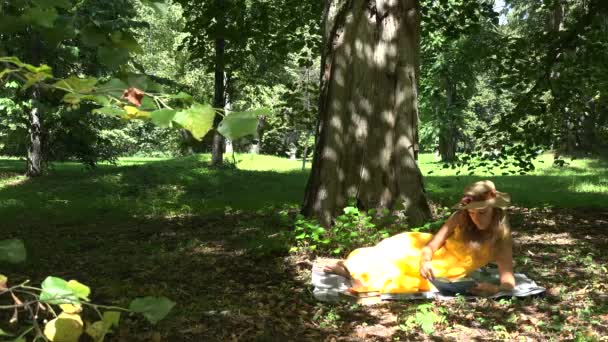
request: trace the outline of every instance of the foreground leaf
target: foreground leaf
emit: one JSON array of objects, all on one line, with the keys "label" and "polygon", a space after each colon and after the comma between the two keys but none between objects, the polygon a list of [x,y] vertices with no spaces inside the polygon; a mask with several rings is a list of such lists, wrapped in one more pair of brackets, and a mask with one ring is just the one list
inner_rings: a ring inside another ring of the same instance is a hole
[{"label": "foreground leaf", "polygon": [[121,315],[121,312],[113,311],[107,311],[103,313],[103,318],[102,320],[107,327],[110,328],[115,327],[113,328],[118,328]]},{"label": "foreground leaf", "polygon": [[63,312],[74,314],[81,313],[82,311],[82,305],[78,304],[61,304],[59,305]]},{"label": "foreground leaf", "polygon": [[85,329],[86,334],[90,336],[95,342],[101,342],[104,340],[105,336],[108,332],[109,331],[107,325],[102,321],[97,321],[87,326],[86,331]]},{"label": "foreground leaf", "polygon": [[140,89],[134,87],[130,87],[124,91],[123,96],[127,101],[135,106],[140,107],[142,103],[142,100],[144,96],[144,92]]},{"label": "foreground leaf", "polygon": [[266,109],[258,109],[258,110],[242,112],[233,112],[227,115],[222,121],[218,127],[218,132],[227,138],[233,140],[250,135],[257,136],[258,117],[262,115],[266,115],[270,114],[270,111]]},{"label": "foreground leaf", "polygon": [[78,314],[71,314],[63,312],[56,318],[47,323],[44,328],[44,334],[50,341],[57,342],[77,342],[82,334],[83,330],[83,322],[81,318]]},{"label": "foreground leaf", "polygon": [[128,84],[119,79],[114,78],[109,81],[97,87],[98,93],[103,93],[118,98],[122,97],[123,93],[128,88]]},{"label": "foreground leaf", "polygon": [[5,275],[1,274],[0,275],[0,290],[3,290],[7,288],[7,283],[8,279]]},{"label": "foreground leaf", "polygon": [[97,83],[97,79],[93,77],[79,78],[74,76],[68,77],[70,78],[60,80],[53,84],[54,87],[68,92],[89,93],[93,91]]},{"label": "foreground leaf", "polygon": [[26,260],[26,250],[23,241],[16,239],[10,239],[8,240],[0,240],[0,262],[17,263],[22,262]]},{"label": "foreground leaf", "polygon": [[97,55],[98,61],[109,68],[114,69],[119,67],[127,62],[129,58],[129,54],[127,49],[121,48],[116,48],[103,46],[98,48]]},{"label": "foreground leaf", "polygon": [[78,298],[83,299],[88,301],[89,299],[88,298],[91,292],[90,288],[87,286],[75,280],[72,280],[68,281],[68,286]]},{"label": "foreground leaf", "polygon": [[113,106],[106,106],[93,110],[94,113],[106,115],[111,116],[117,116],[121,117],[125,115],[125,111],[121,108]]},{"label": "foreground leaf", "polygon": [[196,103],[189,108],[189,109],[178,112],[173,119],[173,120],[192,133],[193,137],[200,140],[210,131],[213,125],[213,121],[215,116],[215,110],[209,105],[204,105]]},{"label": "foreground leaf", "polygon": [[169,127],[177,112],[176,110],[164,109],[160,109],[162,110],[157,110],[150,113],[150,118],[152,122],[156,125],[160,127]]},{"label": "foreground leaf", "polygon": [[165,297],[153,297],[148,297],[134,299],[130,304],[129,309],[130,310],[137,313],[141,313],[150,323],[155,324],[159,321],[166,317],[171,310],[175,305],[175,303]]},{"label": "foreground leaf", "polygon": [[43,27],[48,28],[52,28],[54,23],[58,16],[57,10],[55,8],[31,7],[26,9],[22,17],[25,20],[33,24]]},{"label": "foreground leaf", "polygon": [[68,282],[63,279],[56,277],[48,276],[43,282],[41,286],[42,290],[40,296],[40,301],[52,304],[68,304],[79,303],[78,298],[72,289],[69,285]]}]

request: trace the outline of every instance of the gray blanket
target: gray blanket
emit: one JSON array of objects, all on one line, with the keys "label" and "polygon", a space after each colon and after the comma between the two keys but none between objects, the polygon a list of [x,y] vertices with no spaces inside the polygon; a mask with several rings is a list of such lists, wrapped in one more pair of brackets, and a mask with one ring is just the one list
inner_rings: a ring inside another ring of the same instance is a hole
[{"label": "gray blanket", "polygon": [[[312,285],[314,286],[313,295],[318,301],[335,302],[348,297],[348,289],[351,285],[348,279],[340,275],[318,271],[319,268],[313,266],[312,279]],[[499,292],[489,298],[520,297],[524,297],[543,294],[546,290],[544,287],[540,287],[532,280],[522,273],[515,273],[516,287],[512,290]],[[435,289],[426,292],[381,294],[379,298],[383,301],[426,299],[438,299],[447,300],[454,299],[454,296],[442,294]],[[499,283],[499,276],[497,268],[490,265],[469,274],[468,277],[480,282]],[[475,298],[475,296],[465,295],[464,298]]]}]

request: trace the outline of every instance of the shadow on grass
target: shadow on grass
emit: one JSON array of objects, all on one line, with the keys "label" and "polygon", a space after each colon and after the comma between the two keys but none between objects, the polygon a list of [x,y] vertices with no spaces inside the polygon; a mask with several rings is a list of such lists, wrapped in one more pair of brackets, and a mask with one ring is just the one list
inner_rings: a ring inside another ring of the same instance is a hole
[{"label": "shadow on grass", "polygon": [[[0,225],[44,224],[49,225],[66,225],[96,220],[108,222],[121,222],[125,220],[147,218],[158,218],[221,212],[227,207],[237,210],[257,210],[273,206],[298,205],[302,199],[307,173],[301,172],[250,171],[227,169],[214,169],[207,167],[207,163],[193,157],[154,162],[148,165],[114,166],[105,165],[91,170],[84,170],[79,164],[63,164],[49,171],[49,175],[31,180],[22,184],[0,188],[0,215],[5,219]],[[4,160],[0,162],[0,168],[14,170],[18,161]]]},{"label": "shadow on grass", "polygon": [[[328,308],[319,306],[313,299],[308,277],[303,277],[299,264],[286,261],[289,244],[287,233],[290,228],[278,210],[286,205],[300,203],[307,173],[209,169],[205,163],[191,157],[136,166],[106,166],[86,171],[76,164],[52,168],[49,175],[20,184],[0,188],[0,228],[4,238],[17,237],[25,241],[29,254],[26,264],[4,267],[2,271],[13,282],[30,278],[35,285],[49,275],[78,280],[92,287],[94,301],[103,304],[128,305],[129,300],[137,296],[164,295],[179,303],[172,315],[158,326],[165,341],[247,339],[268,340],[323,339],[336,331],[319,312]],[[150,340],[149,326],[140,320],[130,317],[119,334],[123,340]],[[20,167],[17,162],[0,163],[8,169]],[[373,322],[374,318],[361,311],[367,321]]]},{"label": "shadow on grass", "polygon": [[[335,310],[328,306],[321,306],[313,300],[308,276],[302,276],[302,266],[287,260],[288,243],[284,234],[288,229],[280,215],[275,214],[231,213],[161,220],[141,220],[137,222],[107,225],[102,222],[92,222],[78,226],[48,227],[35,231],[25,231],[15,228],[7,233],[22,236],[31,252],[25,264],[2,268],[12,282],[29,278],[36,284],[49,275],[78,280],[93,288],[92,300],[100,304],[125,306],[134,297],[151,295],[166,296],[178,303],[171,315],[153,330],[161,332],[164,341],[232,340],[322,340],[336,333],[329,317],[321,312]],[[117,338],[130,341],[151,340],[150,326],[138,318],[127,318]],[[376,319],[363,310],[352,314],[358,319],[373,323]]]}]

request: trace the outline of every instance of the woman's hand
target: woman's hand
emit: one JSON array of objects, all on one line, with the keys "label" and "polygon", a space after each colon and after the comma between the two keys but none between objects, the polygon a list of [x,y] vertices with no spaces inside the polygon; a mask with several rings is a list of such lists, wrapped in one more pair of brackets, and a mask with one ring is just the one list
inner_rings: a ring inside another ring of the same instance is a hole
[{"label": "woman's hand", "polygon": [[469,290],[470,293],[477,296],[484,296],[482,297],[494,295],[500,291],[499,287],[493,284],[489,283],[481,282],[482,283],[477,283],[474,287]]},{"label": "woman's hand", "polygon": [[425,261],[421,263],[420,272],[421,276],[426,279],[430,280],[434,279],[434,273],[432,267],[432,262],[430,261]]}]

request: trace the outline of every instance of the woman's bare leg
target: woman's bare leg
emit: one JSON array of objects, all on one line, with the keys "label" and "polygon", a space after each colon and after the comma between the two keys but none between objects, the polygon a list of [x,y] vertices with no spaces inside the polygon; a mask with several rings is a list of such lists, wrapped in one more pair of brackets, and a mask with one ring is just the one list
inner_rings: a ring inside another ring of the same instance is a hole
[{"label": "woman's bare leg", "polygon": [[350,279],[350,274],[344,265],[344,261],[340,259],[318,259],[315,263],[318,271],[337,274]]},{"label": "woman's bare leg", "polygon": [[318,269],[323,272],[337,274],[346,278],[350,280],[352,285],[351,289],[356,291],[357,289],[362,287],[363,285],[358,279],[354,279],[350,274],[344,263],[344,260],[334,259],[320,259],[315,263],[318,265]]}]

